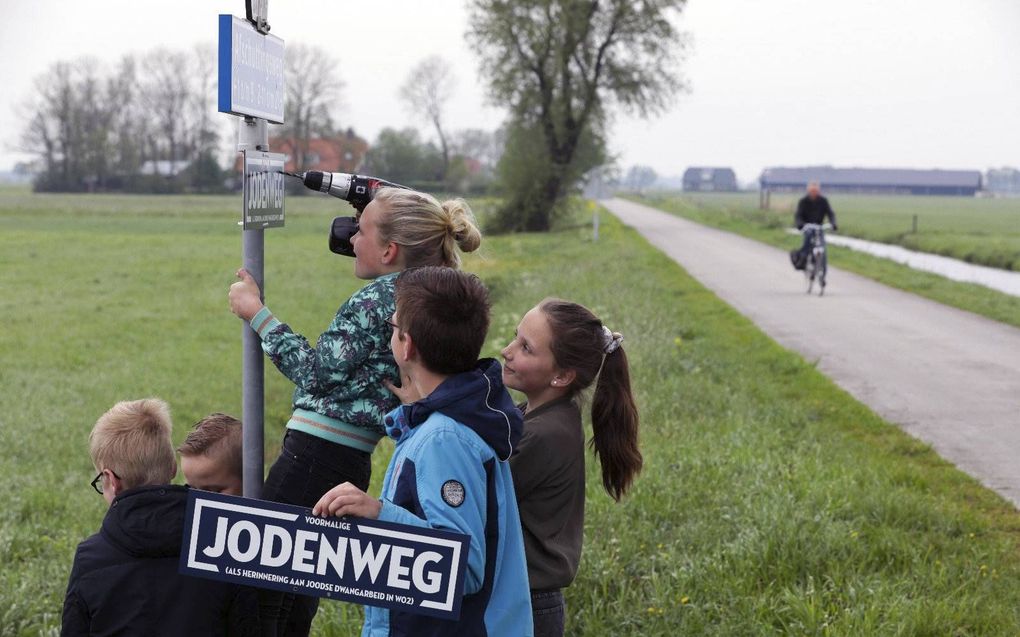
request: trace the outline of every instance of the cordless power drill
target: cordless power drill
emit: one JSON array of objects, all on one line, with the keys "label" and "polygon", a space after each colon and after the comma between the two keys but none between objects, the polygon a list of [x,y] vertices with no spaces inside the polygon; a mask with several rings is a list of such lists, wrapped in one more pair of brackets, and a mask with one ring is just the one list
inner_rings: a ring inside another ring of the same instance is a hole
[{"label": "cordless power drill", "polygon": [[354,253],[351,239],[358,231],[358,220],[362,212],[380,188],[389,187],[406,189],[406,187],[374,177],[335,172],[308,171],[300,174],[281,171],[286,175],[301,179],[304,185],[310,189],[325,193],[349,202],[358,212],[358,217],[336,217],[332,222],[329,240],[329,249],[336,254],[353,257]]}]

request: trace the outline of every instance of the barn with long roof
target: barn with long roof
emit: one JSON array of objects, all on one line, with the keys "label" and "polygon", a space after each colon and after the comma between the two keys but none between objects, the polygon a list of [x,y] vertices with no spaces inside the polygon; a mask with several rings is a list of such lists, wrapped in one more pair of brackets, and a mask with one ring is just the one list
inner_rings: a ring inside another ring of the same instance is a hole
[{"label": "barn with long roof", "polygon": [[830,192],[888,194],[973,196],[982,188],[982,173],[975,170],[939,170],[856,168],[838,168],[830,166],[815,166],[811,167],[781,167],[765,168],[760,177],[761,190],[772,192],[802,192],[810,182],[819,182],[823,191]]}]

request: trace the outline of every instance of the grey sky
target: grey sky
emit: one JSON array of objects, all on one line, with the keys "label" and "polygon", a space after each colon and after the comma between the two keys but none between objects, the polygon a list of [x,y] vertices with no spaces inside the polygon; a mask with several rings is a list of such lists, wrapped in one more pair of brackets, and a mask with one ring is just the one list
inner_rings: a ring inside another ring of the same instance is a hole
[{"label": "grey sky", "polygon": [[[1020,80],[1020,3],[1015,0],[856,0],[691,0],[680,25],[692,38],[683,72],[692,87],[665,115],[645,121],[620,114],[613,123],[612,147],[623,165],[646,163],[662,175],[679,174],[689,165],[730,165],[743,183],[755,179],[763,166],[824,163],[878,167],[959,168],[984,170],[990,166],[1020,165]],[[409,69],[427,55],[438,54],[452,61],[459,79],[449,110],[450,127],[496,127],[503,119],[503,110],[486,105],[473,54],[463,39],[467,10],[460,0],[374,0],[370,2],[269,0],[271,32],[289,42],[326,46],[340,61],[338,72],[347,87],[339,118],[371,141],[382,127],[416,124],[395,96]],[[55,62],[88,54],[109,63],[128,51],[143,52],[160,45],[184,48],[199,42],[215,43],[217,13],[244,14],[243,0],[182,0],[160,3],[130,1],[0,0],[0,171],[22,157],[13,152],[21,126],[15,108],[31,93],[32,79]]]}]

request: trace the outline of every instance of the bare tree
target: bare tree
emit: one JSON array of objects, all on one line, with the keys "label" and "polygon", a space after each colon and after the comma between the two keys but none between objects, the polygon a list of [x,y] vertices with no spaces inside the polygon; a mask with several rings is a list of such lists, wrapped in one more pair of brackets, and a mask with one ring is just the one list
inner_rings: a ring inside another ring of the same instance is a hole
[{"label": "bare tree", "polygon": [[450,164],[450,150],[446,132],[444,130],[444,108],[454,88],[456,80],[449,63],[441,57],[433,55],[424,59],[413,68],[399,91],[400,96],[412,112],[430,122],[436,131],[442,154],[442,172],[436,176],[437,180],[444,180]]},{"label": "bare tree", "polygon": [[189,60],[189,75],[192,86],[190,93],[191,101],[188,107],[191,132],[196,157],[208,154],[214,154],[219,140],[218,125],[222,120],[217,114],[217,52],[212,43],[195,45],[190,51]]},{"label": "bare tree", "polygon": [[111,69],[90,58],[56,63],[36,79],[35,91],[22,110],[23,126],[20,149],[38,156],[43,172],[35,185],[42,190],[76,190],[112,187],[133,188],[147,186],[134,181],[146,159],[194,162],[205,157],[204,170],[216,184],[219,178],[216,150],[219,139],[215,119],[215,60],[210,46],[190,52],[157,49],[141,56],[127,54]]},{"label": "bare tree", "polygon": [[192,140],[188,134],[188,122],[189,106],[195,98],[189,75],[190,67],[188,55],[181,51],[175,51],[160,47],[141,57],[138,91],[142,107],[148,116],[150,124],[146,132],[149,156],[154,159],[166,159],[173,163],[191,155]]},{"label": "bare tree", "polygon": [[41,187],[46,190],[77,190],[101,187],[110,175],[110,156],[114,139],[112,125],[119,103],[115,85],[103,80],[101,64],[91,59],[82,59],[75,63],[57,62],[36,79],[34,96],[23,108],[29,114],[21,138],[21,149],[39,156],[44,172]]},{"label": "bare tree", "polygon": [[305,168],[309,151],[309,140],[315,135],[323,136],[335,134],[334,116],[339,108],[343,85],[337,71],[339,62],[321,47],[296,44],[288,45],[285,62],[286,70],[286,87],[285,124],[281,127],[283,134],[293,140],[298,170]]}]

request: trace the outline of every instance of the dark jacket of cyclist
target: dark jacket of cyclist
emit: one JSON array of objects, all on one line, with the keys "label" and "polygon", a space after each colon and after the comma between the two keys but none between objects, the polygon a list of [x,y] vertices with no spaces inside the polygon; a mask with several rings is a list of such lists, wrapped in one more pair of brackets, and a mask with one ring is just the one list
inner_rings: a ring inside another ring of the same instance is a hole
[{"label": "dark jacket of cyclist", "polygon": [[[834,230],[838,229],[834,212],[825,197],[820,194],[820,189],[817,183],[813,182],[808,185],[807,194],[799,200],[795,216],[795,224],[798,230],[802,229],[806,223],[821,224],[828,218]],[[805,255],[811,248],[811,233],[805,233],[800,251],[800,255]]]},{"label": "dark jacket of cyclist", "polygon": [[806,223],[823,224],[827,217],[833,228],[833,230],[837,230],[837,224],[834,212],[826,198],[815,191],[813,193],[809,190],[809,194],[799,200],[795,216],[795,224],[798,230],[802,229]]}]

